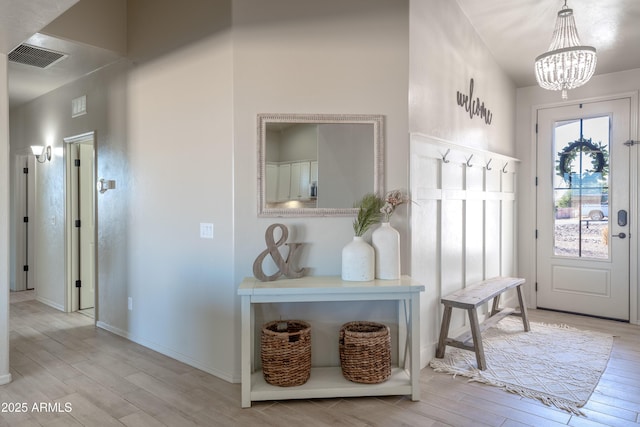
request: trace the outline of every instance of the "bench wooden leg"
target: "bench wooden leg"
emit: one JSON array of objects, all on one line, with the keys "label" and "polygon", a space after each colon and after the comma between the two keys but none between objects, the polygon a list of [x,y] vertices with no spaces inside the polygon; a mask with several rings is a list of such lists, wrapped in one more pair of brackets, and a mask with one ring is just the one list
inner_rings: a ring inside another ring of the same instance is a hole
[{"label": "bench wooden leg", "polygon": [[525,333],[530,331],[530,326],[528,318],[528,314],[526,305],[524,297],[522,290],[522,286],[517,286],[517,293],[519,302],[524,329]]},{"label": "bench wooden leg", "polygon": [[498,313],[499,309],[500,297],[502,295],[496,295],[498,296],[494,297],[492,307],[490,314],[490,316],[492,316]]},{"label": "bench wooden leg", "polygon": [[486,362],[482,342],[481,332],[476,309],[472,308],[473,309],[468,309],[468,313],[469,317],[474,349],[476,356],[477,363],[478,369],[482,370],[486,370]]},{"label": "bench wooden leg", "polygon": [[447,340],[452,312],[452,306],[445,305],[444,310],[439,339],[436,354],[436,358],[443,358],[445,354],[446,340]]}]

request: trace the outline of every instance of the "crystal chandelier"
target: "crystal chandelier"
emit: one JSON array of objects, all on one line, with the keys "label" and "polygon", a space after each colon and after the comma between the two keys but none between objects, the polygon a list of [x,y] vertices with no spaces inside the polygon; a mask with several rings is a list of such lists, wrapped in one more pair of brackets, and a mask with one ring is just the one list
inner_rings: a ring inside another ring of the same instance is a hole
[{"label": "crystal chandelier", "polygon": [[567,90],[576,88],[586,83],[593,76],[596,66],[596,48],[589,46],[581,46],[573,14],[573,10],[569,8],[565,0],[564,7],[559,11],[549,50],[535,59],[535,70],[537,82],[542,88],[552,90],[562,90],[562,99],[567,99]]}]

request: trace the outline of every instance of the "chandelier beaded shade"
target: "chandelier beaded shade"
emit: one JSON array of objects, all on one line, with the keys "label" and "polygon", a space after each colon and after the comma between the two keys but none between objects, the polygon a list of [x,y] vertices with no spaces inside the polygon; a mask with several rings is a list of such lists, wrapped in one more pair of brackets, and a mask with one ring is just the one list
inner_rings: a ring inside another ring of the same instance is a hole
[{"label": "chandelier beaded shade", "polygon": [[535,61],[535,70],[537,82],[542,88],[550,90],[562,90],[562,99],[567,99],[567,90],[576,88],[585,84],[593,76],[596,66],[596,48],[589,46],[582,46],[578,34],[573,14],[573,10],[568,7],[565,0],[564,7],[558,12],[556,24],[549,49],[546,53],[538,56]]}]

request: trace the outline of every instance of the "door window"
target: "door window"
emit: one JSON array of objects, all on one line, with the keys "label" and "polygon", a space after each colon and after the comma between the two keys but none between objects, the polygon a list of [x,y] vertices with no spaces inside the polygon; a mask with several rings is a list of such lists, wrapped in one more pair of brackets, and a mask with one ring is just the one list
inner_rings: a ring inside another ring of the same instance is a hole
[{"label": "door window", "polygon": [[598,117],[556,122],[554,128],[555,173],[553,178],[554,216],[554,252],[556,256],[580,258],[609,259],[610,255],[608,242],[609,228],[609,139],[610,117],[607,115]]}]

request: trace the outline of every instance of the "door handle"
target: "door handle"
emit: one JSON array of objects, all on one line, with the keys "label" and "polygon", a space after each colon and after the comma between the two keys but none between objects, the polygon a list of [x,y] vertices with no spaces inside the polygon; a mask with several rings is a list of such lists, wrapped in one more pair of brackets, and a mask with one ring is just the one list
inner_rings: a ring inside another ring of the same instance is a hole
[{"label": "door handle", "polygon": [[623,232],[621,232],[617,234],[612,234],[612,237],[617,237],[622,239],[626,238],[626,234]]}]

